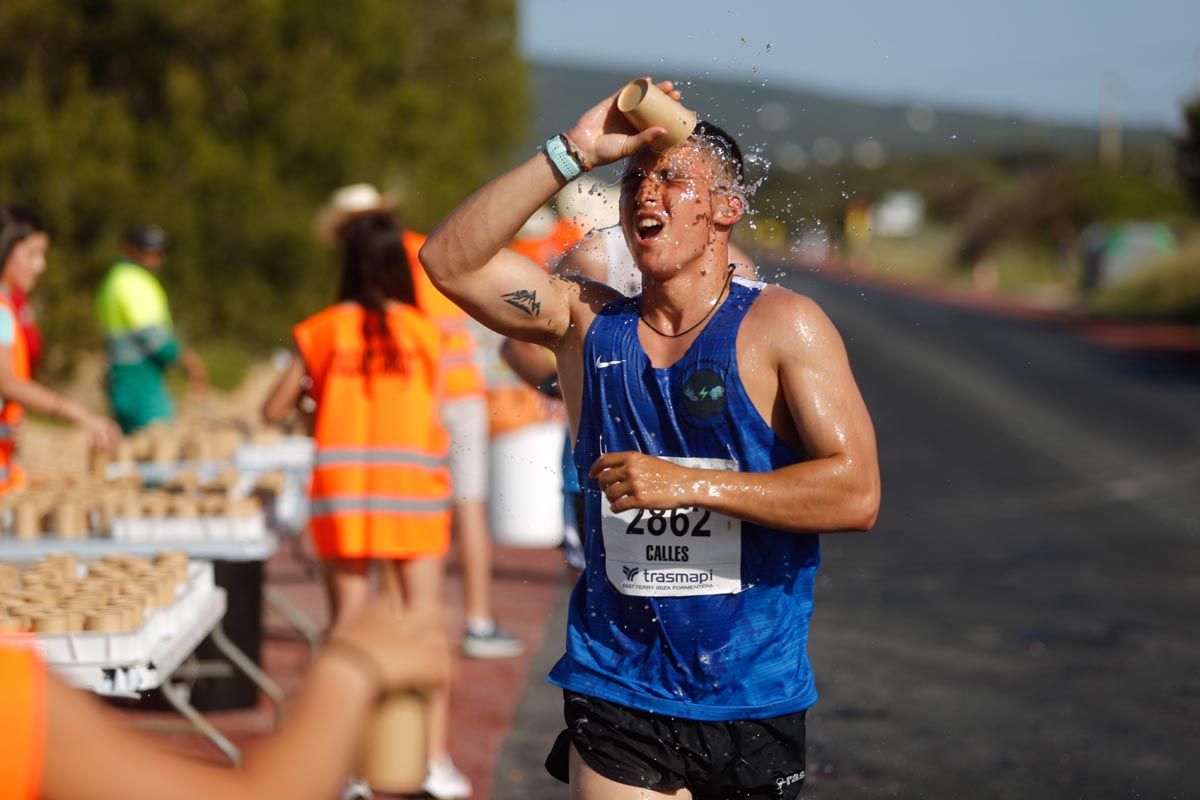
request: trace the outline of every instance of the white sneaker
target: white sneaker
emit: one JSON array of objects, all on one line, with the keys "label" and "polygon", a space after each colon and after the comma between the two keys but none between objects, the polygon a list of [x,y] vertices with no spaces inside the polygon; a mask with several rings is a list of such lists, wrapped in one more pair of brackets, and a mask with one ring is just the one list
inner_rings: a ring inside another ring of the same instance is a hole
[{"label": "white sneaker", "polygon": [[373,800],[374,796],[373,792],[370,787],[364,780],[357,778],[352,778],[348,780],[341,793],[340,800]]},{"label": "white sneaker", "polygon": [[422,786],[422,790],[438,800],[463,800],[470,797],[472,792],[472,786],[470,781],[453,763],[448,754],[443,756],[441,760],[436,762],[432,761],[428,764],[427,776]]},{"label": "white sneaker", "polygon": [[465,633],[462,642],[462,651],[467,657],[479,659],[488,659],[507,658],[519,656],[524,650],[524,646],[520,639],[499,628],[494,621],[486,631],[468,629]]}]

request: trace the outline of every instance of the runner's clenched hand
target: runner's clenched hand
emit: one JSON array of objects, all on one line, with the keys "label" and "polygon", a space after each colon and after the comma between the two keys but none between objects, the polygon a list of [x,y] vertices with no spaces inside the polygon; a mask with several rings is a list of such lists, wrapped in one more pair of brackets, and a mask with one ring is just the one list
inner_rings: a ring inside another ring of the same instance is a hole
[{"label": "runner's clenched hand", "polygon": [[[573,128],[566,132],[567,137],[578,147],[586,162],[586,167],[590,169],[614,162],[629,156],[666,134],[667,130],[660,126],[653,126],[640,132],[630,123],[617,107],[617,91],[583,114]],[[675,100],[679,100],[681,95],[669,80],[657,83],[658,88]]]},{"label": "runner's clenched hand", "polygon": [[675,509],[694,505],[697,483],[694,470],[656,457],[631,451],[603,454],[589,469],[589,477],[596,479],[610,502],[615,514],[631,509]]}]

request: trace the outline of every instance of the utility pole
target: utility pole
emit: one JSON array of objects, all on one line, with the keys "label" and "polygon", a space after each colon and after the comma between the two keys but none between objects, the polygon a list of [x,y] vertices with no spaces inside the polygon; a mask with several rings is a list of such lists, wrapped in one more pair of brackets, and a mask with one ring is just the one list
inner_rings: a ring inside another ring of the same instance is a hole
[{"label": "utility pole", "polygon": [[1120,167],[1122,152],[1122,133],[1120,115],[1120,81],[1114,76],[1110,75],[1105,81],[1103,94],[1099,148],[1099,159],[1102,166],[1111,169],[1116,169]]}]

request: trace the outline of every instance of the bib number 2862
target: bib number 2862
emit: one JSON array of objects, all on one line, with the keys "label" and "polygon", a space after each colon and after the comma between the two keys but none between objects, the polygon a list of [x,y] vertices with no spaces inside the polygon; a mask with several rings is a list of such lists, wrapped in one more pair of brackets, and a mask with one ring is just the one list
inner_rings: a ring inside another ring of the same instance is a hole
[{"label": "bib number 2862", "polygon": [[[614,514],[606,497],[601,495],[602,530],[605,549],[606,575],[615,589],[625,595],[660,597],[678,597],[735,593],[741,591],[741,524],[739,520],[703,508],[687,508],[667,510],[634,509]],[[667,458],[671,462],[702,469],[737,470],[736,462],[721,459]]]},{"label": "bib number 2862", "polygon": [[690,510],[685,509],[659,510],[638,509],[626,529],[626,534],[660,536],[669,533],[677,537],[711,537],[712,531],[706,526],[711,517],[711,511],[699,508]]}]

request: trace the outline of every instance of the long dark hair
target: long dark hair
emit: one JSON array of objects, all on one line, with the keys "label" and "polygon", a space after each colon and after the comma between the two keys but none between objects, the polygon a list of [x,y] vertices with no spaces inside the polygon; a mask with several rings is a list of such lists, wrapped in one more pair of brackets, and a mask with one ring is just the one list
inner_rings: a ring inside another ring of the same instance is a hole
[{"label": "long dark hair", "polygon": [[402,230],[391,213],[372,213],[352,219],[341,229],[342,267],[338,301],[356,303],[364,309],[363,330],[364,347],[362,366],[363,373],[371,372],[375,354],[382,348],[384,366],[395,363],[399,356],[393,337],[389,335],[386,312],[387,302],[392,301],[415,305],[415,290],[411,268],[402,240]]},{"label": "long dark hair", "polygon": [[40,217],[31,209],[21,206],[8,206],[0,205],[0,277],[3,277],[3,270],[11,253],[19,242],[37,233],[49,234],[49,230]]}]

